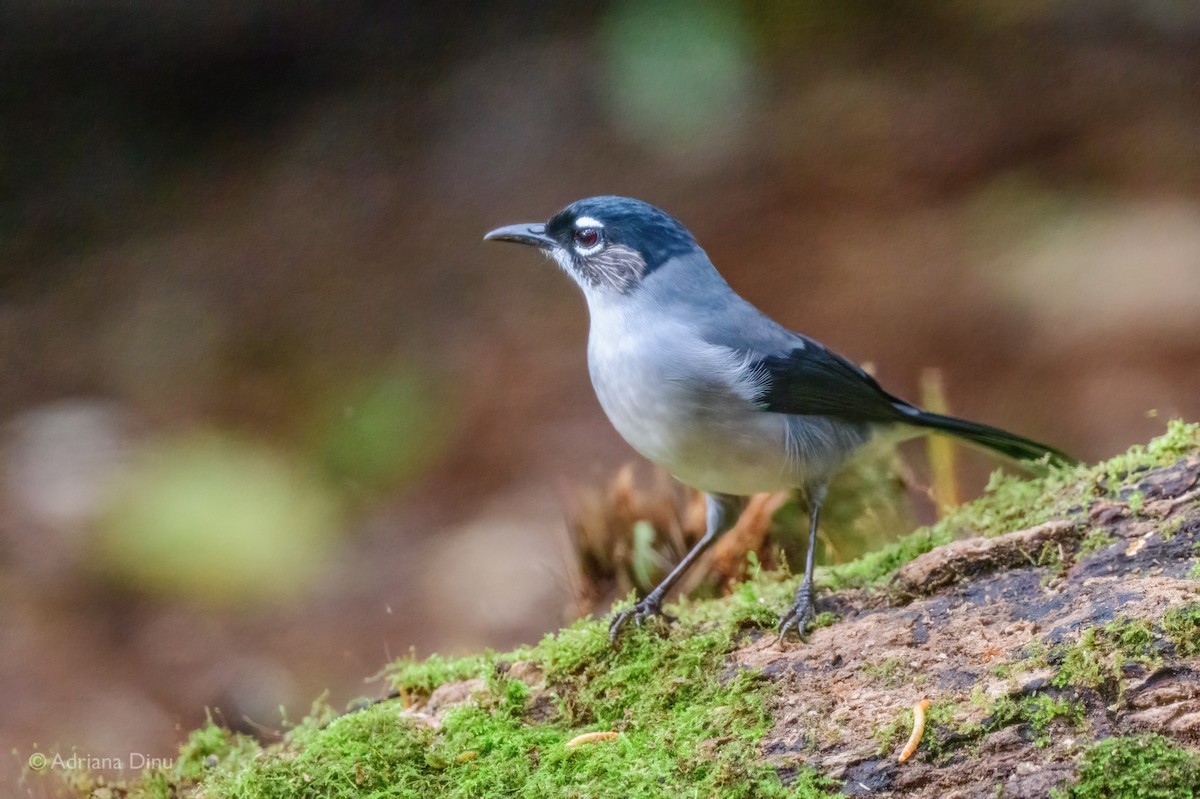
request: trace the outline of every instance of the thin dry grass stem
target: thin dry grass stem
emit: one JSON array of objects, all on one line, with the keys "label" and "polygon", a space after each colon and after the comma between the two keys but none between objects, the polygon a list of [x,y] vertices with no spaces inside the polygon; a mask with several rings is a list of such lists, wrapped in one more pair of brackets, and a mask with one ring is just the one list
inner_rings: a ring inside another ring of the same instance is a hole
[{"label": "thin dry grass stem", "polygon": [[[956,452],[954,442],[947,436],[932,435],[927,438],[927,450],[933,484],[933,493],[939,516],[944,515],[945,509],[958,506],[961,502],[961,494],[957,477]],[[943,373],[937,368],[926,368],[921,374],[921,400],[923,406],[934,413],[947,414],[949,410],[945,389]]]}]

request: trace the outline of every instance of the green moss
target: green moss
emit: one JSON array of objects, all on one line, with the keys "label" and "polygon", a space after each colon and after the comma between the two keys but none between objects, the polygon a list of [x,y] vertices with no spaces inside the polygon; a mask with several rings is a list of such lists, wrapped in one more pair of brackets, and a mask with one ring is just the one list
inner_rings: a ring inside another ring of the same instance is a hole
[{"label": "green moss", "polygon": [[753,629],[772,630],[777,627],[781,614],[794,600],[795,587],[789,575],[784,572],[756,572],[755,579],[739,584],[732,594],[724,599],[699,601],[681,600],[678,607],[685,617],[694,623],[711,623],[731,626],[736,629]]},{"label": "green moss", "polygon": [[426,697],[440,685],[486,674],[494,659],[494,653],[487,652],[481,655],[449,660],[435,653],[424,660],[418,660],[412,657],[403,658],[390,665],[383,673],[387,676],[394,689],[409,701]]},{"label": "green moss", "polygon": [[1136,482],[1137,476],[1151,469],[1172,464],[1184,456],[1200,450],[1200,424],[1171,420],[1164,434],[1143,445],[1136,445],[1123,454],[1096,465],[1050,470],[1045,475],[1029,480],[1001,473],[994,474],[989,484],[987,501],[967,504],[962,509],[964,520],[972,521],[982,533],[992,535],[1023,528],[1065,515],[1076,505],[1094,495],[1116,496],[1123,487]]},{"label": "green moss", "polygon": [[899,712],[891,722],[879,728],[875,729],[872,737],[877,743],[876,755],[881,757],[886,755],[907,738],[907,730],[911,730],[914,718],[912,709],[906,708]]},{"label": "green moss", "polygon": [[1121,483],[1130,475],[1145,469],[1170,464],[1189,454],[1193,454],[1200,445],[1200,423],[1189,423],[1176,419],[1169,422],[1165,433],[1146,444],[1133,446],[1127,452],[1101,464],[1104,475],[1110,483]]},{"label": "green moss", "polygon": [[1013,663],[1009,662],[1004,662],[991,666],[988,670],[989,673],[1002,679],[1013,679],[1016,669]]},{"label": "green moss", "polygon": [[1086,713],[1081,703],[1039,693],[1020,697],[1001,697],[992,707],[990,716],[981,724],[982,732],[990,732],[1016,724],[1027,724],[1036,735],[1034,742],[1036,746],[1042,747],[1049,743],[1048,730],[1056,720],[1065,720],[1078,728],[1084,724]]},{"label": "green moss", "polygon": [[1049,572],[1045,577],[1051,579],[1062,571],[1064,563],[1062,547],[1056,542],[1045,541],[1034,559],[1035,566],[1048,568]]},{"label": "green moss", "polygon": [[816,615],[811,623],[810,628],[815,630],[821,628],[831,626],[836,622],[838,618],[836,614],[827,611],[816,614]]},{"label": "green moss", "polygon": [[1181,529],[1184,521],[1184,517],[1180,516],[1166,522],[1159,527],[1159,533],[1164,541],[1171,541],[1174,537]]},{"label": "green moss", "polygon": [[198,780],[217,765],[243,761],[253,757],[257,750],[255,743],[248,737],[235,735],[213,723],[210,717],[206,726],[194,731],[180,748],[179,755],[174,764],[174,776],[181,780]]},{"label": "green moss", "polygon": [[171,767],[146,771],[127,793],[115,794],[125,796],[129,799],[174,799],[183,791],[199,784],[208,775],[219,769],[239,769],[250,763],[260,752],[259,745],[252,738],[232,733],[216,725],[210,718],[206,726],[194,731],[182,745]]},{"label": "green moss", "polygon": [[1164,615],[1162,621],[1162,626],[1164,634],[1175,646],[1177,654],[1183,657],[1189,657],[1200,654],[1200,602],[1169,609]]},{"label": "green moss", "polygon": [[[1033,740],[1036,746],[1043,747],[1050,742],[1049,732],[1051,725],[1060,720],[1068,722],[1077,730],[1085,725],[1086,711],[1081,703],[1066,698],[1039,693],[1024,695],[1007,695],[991,700],[984,700],[982,706],[987,715],[982,721],[956,725],[953,720],[963,708],[944,704],[939,715],[937,706],[932,708],[931,724],[944,731],[932,741],[929,747],[932,756],[945,757],[963,741],[976,741],[992,733],[1014,725],[1026,725],[1034,735]],[[972,705],[980,701],[973,697]]]},{"label": "green moss", "polygon": [[1080,543],[1078,554],[1083,557],[1106,548],[1118,540],[1108,531],[1101,528],[1097,528],[1089,531]]},{"label": "green moss", "polygon": [[357,792],[367,795],[409,797],[424,796],[438,783],[429,777],[441,772],[430,763],[433,752],[433,732],[397,719],[395,705],[380,704],[335,720],[326,727],[301,725],[291,732],[285,745],[268,751],[266,756],[251,764],[216,775],[205,786],[205,797],[350,796]]},{"label": "green moss", "polygon": [[1096,688],[1104,686],[1120,686],[1124,667],[1129,663],[1140,663],[1150,667],[1159,660],[1153,649],[1154,635],[1152,625],[1146,620],[1119,618],[1105,625],[1085,629],[1075,644],[1057,648],[1049,659],[1059,659],[1058,671],[1052,682],[1058,687],[1077,686]]},{"label": "green moss", "polygon": [[1052,682],[1058,688],[1091,688],[1119,698],[1123,689],[1124,672],[1133,663],[1148,669],[1157,668],[1163,662],[1159,645],[1164,638],[1175,646],[1175,653],[1183,658],[1200,654],[1200,603],[1191,603],[1170,609],[1158,620],[1130,618],[1122,616],[1107,624],[1084,629],[1076,642],[1051,647],[1037,639],[1025,647],[1021,659],[992,666],[991,672],[1002,677],[1011,677],[1015,672],[1053,665],[1056,669]]},{"label": "green moss", "polygon": [[1035,638],[1023,647],[1021,651],[1025,660],[1032,664],[1044,664],[1051,648],[1041,639]]},{"label": "green moss", "polygon": [[1154,641],[1154,632],[1152,624],[1145,620],[1121,617],[1103,627],[1105,635],[1111,641],[1117,650],[1131,660],[1141,660],[1152,657],[1152,645]]},{"label": "green moss", "polygon": [[1093,745],[1081,756],[1078,780],[1068,788],[1052,791],[1053,799],[1193,799],[1200,796],[1200,756],[1180,747],[1169,739],[1154,734],[1141,736],[1111,738]]},{"label": "green moss", "polygon": [[[400,664],[390,675],[396,687],[415,693],[429,693],[439,681],[484,676],[487,688],[472,699],[446,712],[437,731],[399,715],[399,702],[384,702],[320,725],[309,720],[290,731],[286,741],[252,762],[241,762],[212,776],[205,784],[205,798],[240,797],[259,799],[296,796],[467,797],[496,795],[618,797],[686,795],[825,797],[833,785],[806,771],[785,788],[772,767],[761,764],[756,745],[771,723],[767,703],[772,690],[751,672],[726,673],[726,655],[734,644],[732,624],[698,621],[688,615],[665,636],[635,629],[615,648],[610,645],[604,623],[581,621],[529,648],[509,654]],[[517,659],[533,662],[545,676],[534,688],[509,677],[501,665]],[[580,733],[600,730],[619,732],[617,739],[567,749],[566,742]],[[755,596],[745,596],[730,613],[761,605]],[[712,603],[701,603],[691,610],[711,610]]]},{"label": "green moss", "polygon": [[836,781],[822,775],[811,769],[805,768],[798,772],[790,783],[789,788],[792,792],[793,799],[837,799],[844,795],[840,790],[840,786]]},{"label": "green moss", "polygon": [[1094,498],[1115,496],[1147,470],[1172,464],[1183,456],[1200,451],[1200,424],[1172,420],[1164,434],[1145,445],[1135,446],[1125,453],[1095,466],[1045,467],[1043,474],[1029,479],[999,471],[993,474],[981,498],[953,509],[935,525],[919,529],[896,542],[849,563],[824,568],[819,571],[819,583],[834,590],[879,586],[892,576],[899,567],[924,553],[964,535],[995,536],[1076,514]]},{"label": "green moss", "polygon": [[819,569],[817,579],[819,584],[834,590],[877,586],[887,580],[900,566],[933,549],[955,539],[953,528],[943,523],[931,527],[920,529],[874,552],[869,553],[852,562]]}]

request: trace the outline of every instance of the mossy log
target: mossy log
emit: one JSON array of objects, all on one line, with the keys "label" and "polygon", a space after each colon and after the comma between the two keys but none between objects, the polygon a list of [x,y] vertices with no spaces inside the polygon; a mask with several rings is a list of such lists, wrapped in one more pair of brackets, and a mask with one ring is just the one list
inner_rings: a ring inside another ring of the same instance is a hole
[{"label": "mossy log", "polygon": [[[194,733],[172,768],[147,773],[131,784],[105,787],[76,774],[76,786],[132,795],[201,797],[676,796],[1075,797],[1196,797],[1200,788],[1200,427],[1173,422],[1168,434],[1107,463],[1055,472],[1032,480],[998,479],[985,496],[880,553],[821,572],[823,623],[805,642],[779,643],[773,627],[796,581],[787,575],[762,572],[723,599],[678,603],[671,627],[638,629],[611,647],[602,621],[582,620],[530,648],[460,659],[397,663],[386,673],[396,696],[347,713],[319,708],[281,742],[265,747],[212,726]],[[925,728],[913,756],[900,763],[917,704],[928,699]]]}]

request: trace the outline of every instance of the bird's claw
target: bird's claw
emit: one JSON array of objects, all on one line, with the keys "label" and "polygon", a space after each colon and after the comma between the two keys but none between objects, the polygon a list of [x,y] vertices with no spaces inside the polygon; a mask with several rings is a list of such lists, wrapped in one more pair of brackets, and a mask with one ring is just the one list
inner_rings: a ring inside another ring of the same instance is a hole
[{"label": "bird's claw", "polygon": [[796,601],[782,618],[779,629],[779,643],[783,642],[790,632],[795,632],[803,642],[807,626],[815,617],[815,603],[812,586],[806,582],[797,593]]},{"label": "bird's claw", "polygon": [[652,594],[639,601],[633,606],[617,613],[610,622],[609,633],[610,641],[615,643],[625,626],[632,620],[640,628],[648,618],[660,617],[669,622],[675,619],[662,613],[662,600]]}]

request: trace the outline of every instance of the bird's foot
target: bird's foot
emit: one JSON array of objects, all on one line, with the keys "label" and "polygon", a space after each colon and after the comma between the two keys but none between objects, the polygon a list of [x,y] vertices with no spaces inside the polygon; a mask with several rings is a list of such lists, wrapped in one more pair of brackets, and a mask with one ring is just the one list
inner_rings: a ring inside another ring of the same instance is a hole
[{"label": "bird's foot", "polygon": [[779,642],[783,642],[790,632],[795,632],[803,642],[807,626],[815,617],[815,601],[813,585],[806,579],[801,585],[796,594],[796,601],[782,618],[779,629]]},{"label": "bird's foot", "polygon": [[662,612],[662,596],[652,592],[633,606],[615,614],[610,624],[609,631],[610,641],[615,642],[621,634],[622,630],[630,621],[634,621],[639,628],[648,618],[659,617],[668,622],[675,621],[673,617],[668,616]]}]

